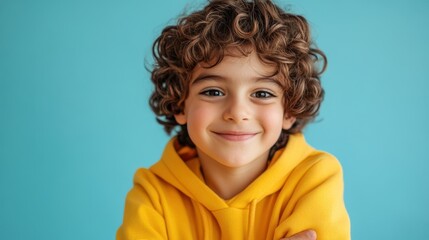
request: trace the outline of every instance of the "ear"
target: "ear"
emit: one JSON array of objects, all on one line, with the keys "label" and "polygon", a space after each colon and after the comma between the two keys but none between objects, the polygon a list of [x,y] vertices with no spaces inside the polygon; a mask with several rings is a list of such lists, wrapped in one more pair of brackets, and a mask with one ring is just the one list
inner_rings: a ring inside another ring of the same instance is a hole
[{"label": "ear", "polygon": [[181,125],[182,125],[186,124],[187,120],[185,113],[179,113],[181,114],[176,114],[174,115],[176,122],[180,124]]},{"label": "ear", "polygon": [[294,123],[295,123],[296,119],[295,117],[290,117],[286,115],[285,116],[283,123],[283,129],[286,130],[290,129]]}]

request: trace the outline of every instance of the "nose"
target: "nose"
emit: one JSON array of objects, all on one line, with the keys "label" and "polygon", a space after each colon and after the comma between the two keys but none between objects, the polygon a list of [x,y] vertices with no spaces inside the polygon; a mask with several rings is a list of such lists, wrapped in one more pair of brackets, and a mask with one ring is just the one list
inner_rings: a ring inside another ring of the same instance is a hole
[{"label": "nose", "polygon": [[228,121],[232,121],[238,123],[244,121],[246,121],[250,119],[249,107],[249,103],[244,98],[240,98],[236,96],[232,96],[228,98],[223,115],[224,120]]}]

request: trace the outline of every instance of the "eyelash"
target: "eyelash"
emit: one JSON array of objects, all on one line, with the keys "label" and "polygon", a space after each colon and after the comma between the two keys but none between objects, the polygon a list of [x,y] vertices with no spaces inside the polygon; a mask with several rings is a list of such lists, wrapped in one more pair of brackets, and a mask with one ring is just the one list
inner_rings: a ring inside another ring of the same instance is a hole
[{"label": "eyelash", "polygon": [[208,89],[206,90],[205,90],[201,92],[200,91],[200,95],[202,95],[212,97],[224,96],[225,95],[221,90],[215,89]]},{"label": "eyelash", "polygon": [[[251,94],[251,96],[260,99],[266,99],[275,97],[277,96],[272,93],[268,91],[260,90]],[[218,97],[226,95],[220,90],[216,89],[208,89],[201,92],[200,91],[200,95],[202,95],[210,97]]]},{"label": "eyelash", "polygon": [[[265,99],[276,97],[273,93],[269,92],[270,91],[258,90],[260,91],[256,91],[256,92],[251,94],[252,98],[253,97]],[[265,96],[261,96],[262,93]],[[259,97],[258,96],[259,94]]]}]

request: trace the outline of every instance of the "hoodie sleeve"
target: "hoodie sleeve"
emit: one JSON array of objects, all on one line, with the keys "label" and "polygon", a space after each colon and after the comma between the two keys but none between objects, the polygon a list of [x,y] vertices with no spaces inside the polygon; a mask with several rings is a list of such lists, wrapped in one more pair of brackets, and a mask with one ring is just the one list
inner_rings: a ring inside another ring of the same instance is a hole
[{"label": "hoodie sleeve", "polygon": [[144,240],[148,239],[152,240],[161,239],[168,239],[166,231],[165,221],[162,213],[162,209],[159,203],[159,198],[156,189],[150,182],[151,176],[143,169],[139,169],[135,175],[134,180],[134,186],[127,195],[125,203],[125,207],[123,221],[117,232],[116,237],[117,240]]},{"label": "hoodie sleeve", "polygon": [[293,183],[294,188],[281,218],[281,221],[276,230],[274,239],[279,239],[283,237],[288,237],[294,234],[307,229],[312,229],[316,231],[318,240],[350,240],[350,222],[348,214],[346,210],[343,198],[343,178],[342,169],[337,159],[330,155],[326,154],[321,154],[301,164],[291,175],[289,181]]}]

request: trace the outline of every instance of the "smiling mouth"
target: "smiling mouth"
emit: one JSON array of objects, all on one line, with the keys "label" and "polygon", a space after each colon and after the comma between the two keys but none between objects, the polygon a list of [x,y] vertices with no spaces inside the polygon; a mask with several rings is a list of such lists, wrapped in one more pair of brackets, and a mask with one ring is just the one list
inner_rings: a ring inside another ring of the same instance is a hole
[{"label": "smiling mouth", "polygon": [[237,132],[212,132],[214,133],[218,136],[224,139],[231,141],[244,141],[249,139],[257,135],[257,133],[253,133]]}]

